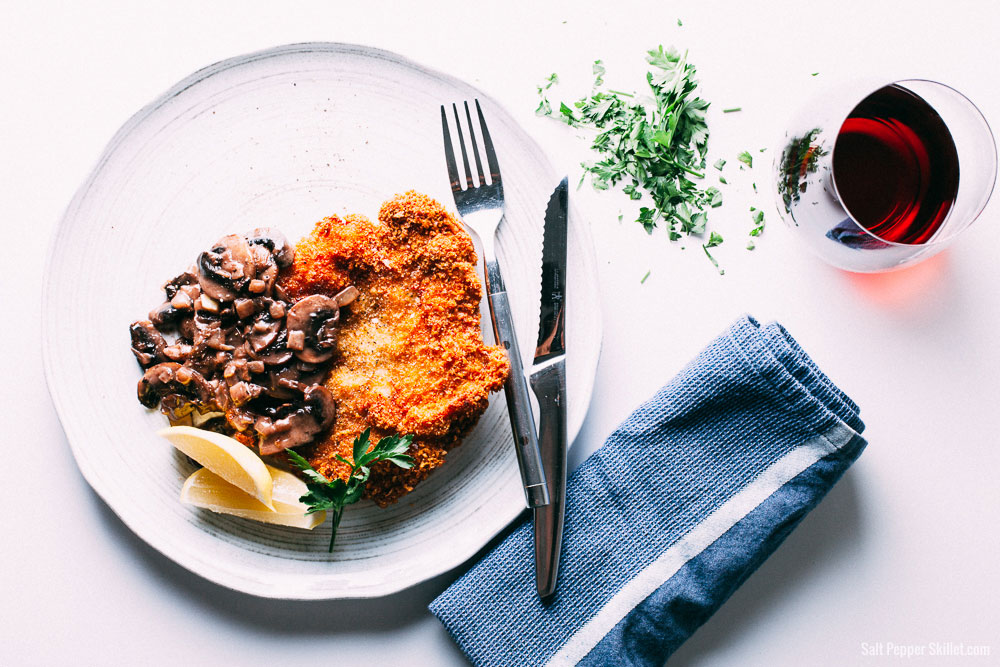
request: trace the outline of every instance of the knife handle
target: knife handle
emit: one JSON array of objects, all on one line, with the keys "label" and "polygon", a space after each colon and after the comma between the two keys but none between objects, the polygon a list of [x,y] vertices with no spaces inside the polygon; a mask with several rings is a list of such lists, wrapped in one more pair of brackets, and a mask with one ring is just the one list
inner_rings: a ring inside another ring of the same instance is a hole
[{"label": "knife handle", "polygon": [[539,597],[544,601],[555,594],[557,582],[565,511],[567,450],[565,361],[560,359],[533,373],[530,382],[538,400],[540,413],[539,440],[543,465],[547,475],[550,504],[544,507],[534,508],[536,586]]},{"label": "knife handle", "polygon": [[510,364],[508,377],[504,385],[506,399],[520,472],[525,493],[527,507],[534,508],[549,504],[549,495],[537,437],[535,432],[529,396],[508,298],[496,260],[486,262],[486,275],[489,309],[496,341],[505,348]]}]

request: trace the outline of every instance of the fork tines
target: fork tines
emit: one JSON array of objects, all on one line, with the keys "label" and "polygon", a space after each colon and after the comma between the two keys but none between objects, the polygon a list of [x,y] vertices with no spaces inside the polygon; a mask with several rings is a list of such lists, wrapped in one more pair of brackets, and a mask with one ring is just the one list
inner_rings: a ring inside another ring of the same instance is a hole
[{"label": "fork tines", "polygon": [[[451,104],[465,173],[465,189],[471,189],[489,185],[500,186],[500,172],[493,144],[478,100],[474,100],[481,130],[482,141],[489,170],[490,180],[488,184],[485,176],[468,101],[463,102],[465,114],[465,125],[468,130],[471,147],[479,183],[474,182],[469,160],[462,120],[457,105]],[[463,190],[453,147],[446,108],[442,104],[441,109],[442,124],[447,167],[453,192],[459,192]]]}]

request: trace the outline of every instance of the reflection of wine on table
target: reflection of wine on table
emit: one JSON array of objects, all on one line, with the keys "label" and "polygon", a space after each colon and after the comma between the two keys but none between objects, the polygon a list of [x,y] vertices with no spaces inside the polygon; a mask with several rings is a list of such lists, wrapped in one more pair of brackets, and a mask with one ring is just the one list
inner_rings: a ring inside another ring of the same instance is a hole
[{"label": "reflection of wine on table", "polygon": [[833,154],[834,179],[840,199],[853,218],[879,238],[896,243],[919,244],[929,241],[945,221],[958,193],[959,163],[956,145],[945,123],[934,109],[919,96],[897,85],[889,85],[866,97],[851,113],[840,129]]}]

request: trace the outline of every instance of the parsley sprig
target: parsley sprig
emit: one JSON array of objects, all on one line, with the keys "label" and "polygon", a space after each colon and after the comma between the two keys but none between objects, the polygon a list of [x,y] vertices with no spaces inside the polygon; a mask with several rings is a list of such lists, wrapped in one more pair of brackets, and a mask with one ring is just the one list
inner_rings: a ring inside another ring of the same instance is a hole
[{"label": "parsley sprig", "polygon": [[329,510],[332,514],[332,530],[329,548],[332,552],[344,507],[361,499],[371,471],[371,465],[380,461],[388,461],[404,469],[411,469],[416,461],[406,453],[412,443],[413,435],[400,436],[396,435],[381,438],[369,451],[370,439],[370,429],[366,429],[353,442],[353,463],[338,454],[335,459],[350,466],[351,472],[347,482],[340,478],[330,480],[315,470],[305,458],[290,449],[286,451],[291,462],[302,471],[309,480],[307,484],[308,493],[300,497],[300,501],[308,506],[307,514]]}]

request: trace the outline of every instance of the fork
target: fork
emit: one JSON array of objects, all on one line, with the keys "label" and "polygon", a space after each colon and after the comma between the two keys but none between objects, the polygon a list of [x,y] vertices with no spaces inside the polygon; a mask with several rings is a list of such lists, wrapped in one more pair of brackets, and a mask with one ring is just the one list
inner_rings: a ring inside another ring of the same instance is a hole
[{"label": "fork", "polygon": [[495,235],[504,215],[504,196],[497,156],[479,102],[475,100],[485,155],[489,170],[490,182],[486,182],[468,101],[463,102],[471,146],[479,183],[474,183],[458,108],[452,104],[465,175],[464,190],[456,160],[445,106],[441,105],[441,112],[446,163],[457,210],[464,223],[480,241],[485,269],[485,282],[492,325],[497,342],[506,349],[510,365],[510,371],[504,387],[518,461],[528,507],[540,507],[549,504],[549,496],[531,410],[528,390],[516,337],[508,298],[495,248]]}]

